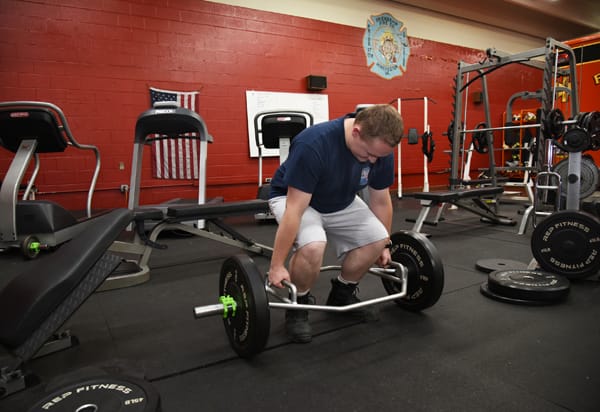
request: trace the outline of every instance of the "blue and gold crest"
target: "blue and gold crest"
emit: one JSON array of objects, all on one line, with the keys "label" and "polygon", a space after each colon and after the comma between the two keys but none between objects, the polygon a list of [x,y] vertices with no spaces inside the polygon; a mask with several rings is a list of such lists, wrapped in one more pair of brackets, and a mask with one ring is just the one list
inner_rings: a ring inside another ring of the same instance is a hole
[{"label": "blue and gold crest", "polygon": [[367,26],[363,40],[363,45],[367,60],[367,65],[373,72],[386,79],[391,79],[395,77],[400,76],[406,71],[407,61],[410,53],[410,49],[408,45],[406,28],[403,28],[403,24],[388,13],[372,16],[367,22]]}]

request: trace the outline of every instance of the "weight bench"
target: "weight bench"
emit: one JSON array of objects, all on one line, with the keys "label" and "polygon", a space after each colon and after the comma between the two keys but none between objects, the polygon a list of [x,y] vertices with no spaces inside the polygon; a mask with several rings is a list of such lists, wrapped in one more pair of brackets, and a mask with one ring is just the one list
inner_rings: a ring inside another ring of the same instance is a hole
[{"label": "weight bench", "polygon": [[405,197],[412,197],[420,200],[422,207],[413,227],[412,230],[419,233],[432,207],[437,206],[443,207],[437,217],[433,224],[436,224],[443,209],[447,204],[451,204],[481,216],[482,220],[490,223],[506,225],[516,225],[515,221],[504,216],[499,215],[481,198],[487,196],[495,196],[503,193],[503,187],[484,187],[472,189],[438,192],[417,192],[404,194]]},{"label": "weight bench", "polygon": [[[148,263],[153,249],[166,247],[156,242],[160,233],[166,230],[175,230],[213,240],[257,254],[269,257],[272,255],[272,248],[256,242],[240,233],[222,220],[226,217],[248,215],[269,211],[268,201],[257,199],[244,201],[220,203],[188,204],[172,204],[165,208],[155,209],[136,209],[135,222],[136,230],[132,241],[115,241],[110,250],[134,256],[125,261],[122,267],[117,269],[104,283],[99,290],[108,290],[136,285],[148,281],[150,269]],[[204,228],[198,228],[184,223],[192,220],[202,220],[206,223]],[[156,221],[155,226],[146,234],[144,229],[150,221]],[[216,227],[220,232],[214,232],[211,226]]]},{"label": "weight bench", "polygon": [[107,251],[113,242],[133,219],[134,213],[126,209],[116,209],[91,220],[85,231],[81,232],[55,252],[38,261],[33,262],[27,270],[13,278],[0,293],[0,398],[26,388],[31,381],[22,370],[23,365],[35,356],[40,356],[70,347],[77,342],[67,331],[57,335],[57,330],[64,324],[84,301],[98,288],[120,263],[121,257]]}]

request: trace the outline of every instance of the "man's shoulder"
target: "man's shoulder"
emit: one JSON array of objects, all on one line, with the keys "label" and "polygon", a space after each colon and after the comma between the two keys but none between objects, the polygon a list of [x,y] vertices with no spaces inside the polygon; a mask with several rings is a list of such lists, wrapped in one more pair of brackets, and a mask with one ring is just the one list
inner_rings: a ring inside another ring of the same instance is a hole
[{"label": "man's shoulder", "polygon": [[[323,137],[327,137],[333,134],[339,133],[343,133],[343,124],[344,118],[342,117],[316,124],[306,129],[297,136],[297,138],[293,139],[299,142],[314,143]],[[326,141],[323,143],[328,144]]]}]

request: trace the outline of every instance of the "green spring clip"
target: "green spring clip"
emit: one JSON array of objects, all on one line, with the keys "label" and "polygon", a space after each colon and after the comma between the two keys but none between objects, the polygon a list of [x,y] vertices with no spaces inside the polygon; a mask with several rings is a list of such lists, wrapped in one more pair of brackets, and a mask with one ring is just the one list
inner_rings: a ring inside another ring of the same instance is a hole
[{"label": "green spring clip", "polygon": [[233,297],[232,297],[228,295],[226,296],[222,296],[218,299],[223,305],[223,318],[227,318],[229,315],[229,309],[231,309],[231,316],[235,316],[237,305],[237,304]]}]

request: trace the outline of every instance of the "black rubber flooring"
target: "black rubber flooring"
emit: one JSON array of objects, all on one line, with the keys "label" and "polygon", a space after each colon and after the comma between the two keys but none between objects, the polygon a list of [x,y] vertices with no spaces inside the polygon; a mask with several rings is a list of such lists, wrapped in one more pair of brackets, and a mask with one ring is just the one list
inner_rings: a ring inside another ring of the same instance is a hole
[{"label": "black rubber flooring", "polygon": [[[567,301],[551,306],[527,306],[504,303],[482,296],[480,286],[488,277],[474,266],[481,259],[508,259],[528,263],[532,257],[529,244],[531,229],[520,237],[517,226],[495,226],[480,222],[478,216],[462,210],[447,210],[438,226],[423,226],[442,257],[446,279],[443,295],[436,305],[420,313],[407,312],[393,303],[380,304],[380,321],[362,324],[342,316],[318,312],[310,313],[315,336],[311,344],[290,344],[283,332],[283,310],[271,309],[271,334],[265,351],[250,361],[238,358],[229,345],[219,316],[195,320],[193,307],[215,303],[218,296],[218,274],[223,260],[241,250],[217,242],[195,237],[161,237],[170,249],[153,251],[150,281],[131,288],[95,293],[65,325],[78,337],[81,345],[31,361],[28,367],[42,378],[42,384],[0,401],[0,411],[24,411],[38,400],[46,387],[86,367],[109,368],[144,377],[160,394],[163,411],[524,411],[599,411],[600,403],[600,283],[594,278],[572,283]],[[271,224],[256,224],[251,216],[229,221],[242,234],[268,245],[272,244],[276,227]],[[407,230],[413,225],[404,219],[417,217],[418,201],[404,199],[395,201],[394,230]],[[0,254],[3,282],[28,266],[17,252]],[[362,298],[386,294],[378,277],[366,277],[360,288]],[[313,293],[324,304],[333,272],[324,273]],[[522,205],[502,204],[500,212],[520,222]],[[253,257],[263,271],[269,266],[266,257]],[[337,264],[329,252],[325,264]]]}]

